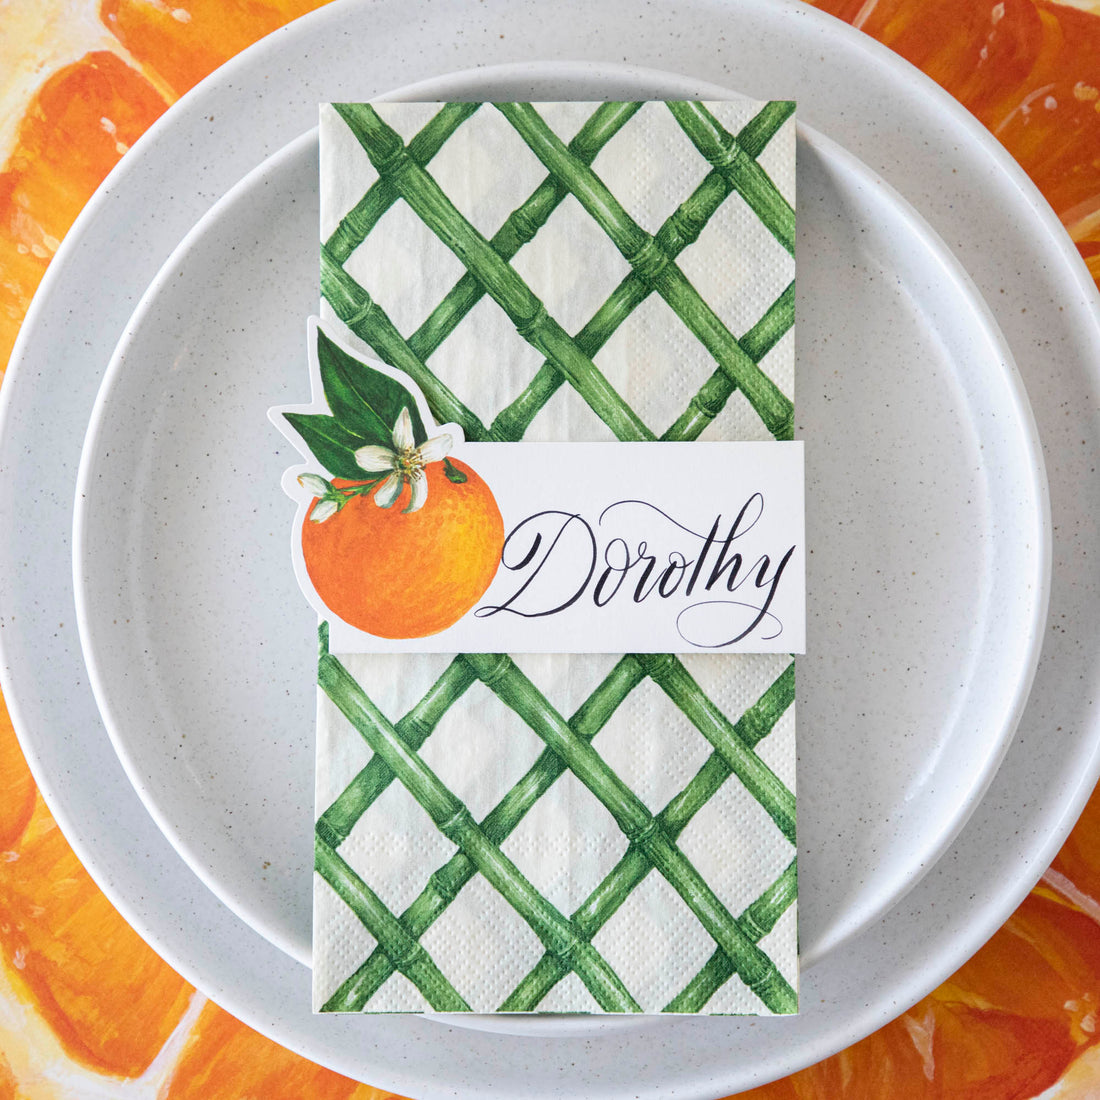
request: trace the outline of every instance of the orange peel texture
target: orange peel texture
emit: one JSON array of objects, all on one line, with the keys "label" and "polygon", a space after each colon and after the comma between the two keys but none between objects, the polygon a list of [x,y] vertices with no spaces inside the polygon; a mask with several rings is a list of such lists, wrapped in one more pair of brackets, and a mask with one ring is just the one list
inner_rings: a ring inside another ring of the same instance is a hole
[{"label": "orange peel texture", "polygon": [[140,939],[90,879],[52,820],[40,800],[16,847],[0,859],[0,952],[13,964],[9,976],[58,1037],[68,1056],[77,1063],[103,1073],[136,1078],[146,1071],[178,1024],[192,996],[192,989]]},{"label": "orange peel texture", "polygon": [[101,23],[142,64],[143,70],[155,83],[180,96],[208,74],[254,42],[294,19],[324,5],[316,0],[188,0],[181,3],[152,3],[148,0],[101,0],[99,11]]},{"label": "orange peel texture", "polygon": [[385,1095],[308,1061],[255,1032],[212,1003],[208,1003],[203,1009],[175,1066],[162,1100],[240,1100],[245,1097],[267,1100],[366,1100]]},{"label": "orange peel texture", "polygon": [[35,803],[35,786],[18,742],[4,702],[0,698],[0,848],[11,848],[19,838],[30,821]]},{"label": "orange peel texture", "polygon": [[[394,505],[385,509],[375,504],[373,493],[354,497],[336,514],[317,524],[307,517],[302,530],[302,548],[307,571],[317,594],[327,607],[348,624],[379,637],[397,639],[428,636],[451,626],[478,601],[490,584],[499,562],[504,537],[503,522],[493,494],[482,478],[462,462],[451,460],[451,465],[467,476],[464,483],[455,484],[447,478],[442,461],[425,466],[429,496],[420,511],[403,513],[411,492],[407,484]],[[341,488],[355,483],[336,480],[333,484]]]}]

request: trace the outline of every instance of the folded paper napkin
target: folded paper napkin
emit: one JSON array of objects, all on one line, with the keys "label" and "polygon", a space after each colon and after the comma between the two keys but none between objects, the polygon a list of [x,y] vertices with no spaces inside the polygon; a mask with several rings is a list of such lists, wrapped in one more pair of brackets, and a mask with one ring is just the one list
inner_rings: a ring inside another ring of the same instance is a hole
[{"label": "folded paper napkin", "polygon": [[[797,1012],[794,666],[788,654],[430,655],[329,654],[322,624],[318,724],[313,990],[316,1011],[659,1012],[765,1014]],[[792,434],[795,134],[792,102],[325,104],[320,115],[322,318],[352,347],[410,374],[441,422],[460,422],[468,440],[770,440]],[[598,394],[571,377],[537,335],[548,314],[610,385]],[[761,371],[775,386],[753,388]]]}]

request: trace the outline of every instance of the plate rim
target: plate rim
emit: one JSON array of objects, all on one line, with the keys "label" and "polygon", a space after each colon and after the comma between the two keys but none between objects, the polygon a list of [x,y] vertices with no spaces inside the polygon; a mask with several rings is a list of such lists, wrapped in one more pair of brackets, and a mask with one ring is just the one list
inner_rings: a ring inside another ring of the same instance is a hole
[{"label": "plate rim", "polygon": [[[189,253],[231,215],[234,204],[318,144],[317,126],[291,140],[251,169],[205,212],[184,235],[144,291],[113,352],[96,395],[83,444],[77,475],[72,526],[72,564],[77,626],[90,685],[116,755],[145,808],[187,866],[229,910],[274,945],[307,967],[311,963],[310,943],[301,944],[254,900],[232,891],[228,873],[216,859],[218,850],[204,845],[186,830],[187,823],[170,814],[162,783],[150,782],[155,773],[139,767],[130,736],[136,720],[119,716],[119,690],[110,672],[111,643],[98,644],[102,613],[95,613],[87,543],[92,495],[112,411],[136,341],[145,328],[149,314],[163,306],[160,296],[174,285]],[[827,160],[846,168],[860,186],[883,196],[966,295],[967,312],[1001,362],[988,370],[1003,385],[1026,450],[1028,517],[1035,548],[1019,571],[1033,579],[1031,599],[1017,626],[1024,641],[1015,654],[1014,678],[997,713],[1001,719],[996,734],[988,737],[989,749],[954,802],[951,814],[895,884],[896,889],[875,904],[864,903],[855,920],[836,920],[837,930],[808,958],[801,956],[802,973],[876,922],[918,884],[951,845],[979,803],[1005,755],[1023,713],[1038,664],[1050,590],[1051,526],[1047,478],[1033,414],[1014,356],[983,295],[948,246],[911,203],[853,154],[809,125],[797,123],[799,140]],[[454,72],[387,93],[380,100],[434,102],[447,97],[444,85],[497,77],[507,66]],[[700,90],[710,98],[736,94],[716,86]],[[659,74],[649,69],[644,76],[651,81]]]}]

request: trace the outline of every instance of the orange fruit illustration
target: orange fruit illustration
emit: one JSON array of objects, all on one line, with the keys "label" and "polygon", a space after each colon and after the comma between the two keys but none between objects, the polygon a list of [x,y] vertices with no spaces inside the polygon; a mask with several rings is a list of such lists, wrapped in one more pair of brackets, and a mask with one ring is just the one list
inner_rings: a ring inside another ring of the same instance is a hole
[{"label": "orange fruit illustration", "polygon": [[[301,543],[307,571],[317,593],[326,606],[348,624],[377,636],[394,639],[426,636],[450,627],[478,601],[488,587],[498,566],[504,538],[503,520],[488,484],[467,465],[452,459],[449,464],[467,478],[459,484],[447,478],[443,461],[432,462],[423,468],[428,490],[424,505],[415,511],[402,511],[412,492],[407,482],[392,507],[379,507],[374,500],[377,490],[350,498],[340,511],[321,522],[304,521]],[[335,488],[351,487],[355,482],[334,480]],[[315,500],[310,509],[310,515],[320,502]]]}]

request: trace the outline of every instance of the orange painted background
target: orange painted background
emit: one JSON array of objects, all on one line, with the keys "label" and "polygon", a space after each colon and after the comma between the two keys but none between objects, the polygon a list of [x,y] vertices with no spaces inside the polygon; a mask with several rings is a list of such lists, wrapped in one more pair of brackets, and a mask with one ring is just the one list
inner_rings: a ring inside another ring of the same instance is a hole
[{"label": "orange painted background", "polygon": [[[260,1037],[194,991],[149,949],[107,903],[69,849],[38,795],[0,701],[0,1100],[379,1100],[388,1094],[323,1070]],[[101,180],[155,118],[199,79],[252,41],[319,4],[314,0],[33,0],[0,0],[0,363],[5,363],[32,295],[65,232]],[[755,1100],[1079,1100],[1100,1096],[1100,797],[1095,795],[1055,863],[1001,931],[950,980],[897,1020],[860,1043],[812,1068],[741,1096]],[[1096,277],[1100,277],[1100,0],[821,0],[820,7],[868,32],[916,64],[962,102],[999,138],[1047,196]]]}]

